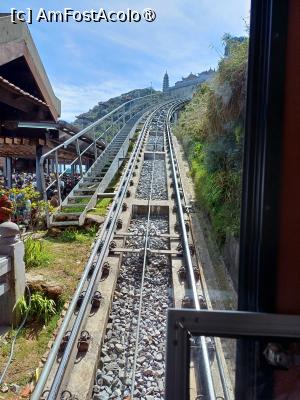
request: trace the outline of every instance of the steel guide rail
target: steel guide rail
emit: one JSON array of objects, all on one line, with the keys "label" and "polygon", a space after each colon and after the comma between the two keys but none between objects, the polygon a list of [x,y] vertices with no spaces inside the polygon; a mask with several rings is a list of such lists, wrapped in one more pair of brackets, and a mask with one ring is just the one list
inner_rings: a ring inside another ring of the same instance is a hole
[{"label": "steel guide rail", "polygon": [[[173,153],[173,144],[170,126],[170,120],[174,111],[179,104],[175,104],[168,112],[166,130],[169,147],[173,178],[174,180],[174,188],[177,202],[180,226],[182,234],[182,238],[181,238],[186,265],[193,296],[193,299],[196,310],[200,310],[201,309],[198,296],[191,255],[190,252],[188,238],[185,223],[183,209],[181,201],[180,192],[178,183],[176,166],[177,162]],[[215,400],[216,398],[213,381],[208,352],[206,338],[201,335],[200,340],[201,345],[200,349],[203,363],[205,390],[207,397],[211,400]]]},{"label": "steel guide rail", "polygon": [[98,257],[83,300],[71,331],[69,339],[47,397],[47,400],[56,400],[60,392],[65,373],[70,362],[75,345],[85,318],[87,313],[88,306],[90,305],[95,286],[101,276],[103,266],[103,262],[109,251],[109,245],[122,204],[129,183],[133,168],[139,153],[150,123],[156,112],[165,107],[170,101],[158,106],[150,115],[145,122],[137,142],[127,165],[126,171],[121,179],[117,193],[104,223],[100,234],[94,246],[74,295],[56,337],[34,391],[31,396],[31,400],[39,400],[43,393],[43,391],[59,350],[61,342],[65,334],[76,309],[77,301],[88,278],[90,270],[95,261],[95,257]]},{"label": "steel guide rail", "polygon": [[[223,390],[225,398],[223,399],[228,400],[232,398],[232,396],[230,396],[226,382],[225,374],[223,368],[222,364],[218,351],[216,351],[216,357],[218,365]],[[186,195],[183,188],[181,176],[179,171],[179,176],[178,180],[180,181],[181,185],[181,189],[183,196],[183,202],[187,207],[187,204]],[[191,234],[193,242],[194,241],[193,237],[193,233],[191,229]],[[205,293],[205,290],[202,288],[203,293]],[[191,224],[190,214],[189,217],[190,222]],[[200,279],[201,287],[202,285],[202,283]],[[174,158],[176,159],[176,155]]]}]

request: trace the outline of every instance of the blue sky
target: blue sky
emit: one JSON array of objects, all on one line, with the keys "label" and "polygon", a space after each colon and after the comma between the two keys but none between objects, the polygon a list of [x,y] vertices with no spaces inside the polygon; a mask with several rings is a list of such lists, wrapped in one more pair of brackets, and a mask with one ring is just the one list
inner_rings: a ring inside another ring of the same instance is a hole
[{"label": "blue sky", "polygon": [[163,73],[168,70],[171,84],[192,72],[200,72],[211,67],[216,68],[222,50],[221,36],[226,32],[236,35],[245,35],[245,25],[243,18],[249,18],[250,0],[87,0],[83,1],[75,0],[26,0],[12,0],[6,8],[1,3],[0,12],[9,12],[11,7],[22,9],[29,7],[36,11],[41,7],[50,10],[61,10],[65,7],[81,10],[98,9],[102,7],[108,10],[126,10],[128,7],[140,11],[148,7],[156,11],[157,17],[154,23],[141,22],[137,23],[73,23],[39,23],[35,22],[29,27],[55,92],[62,102],[62,118],[71,121],[80,113],[86,111],[99,102],[133,89],[147,87],[152,82],[154,89],[161,89]]}]

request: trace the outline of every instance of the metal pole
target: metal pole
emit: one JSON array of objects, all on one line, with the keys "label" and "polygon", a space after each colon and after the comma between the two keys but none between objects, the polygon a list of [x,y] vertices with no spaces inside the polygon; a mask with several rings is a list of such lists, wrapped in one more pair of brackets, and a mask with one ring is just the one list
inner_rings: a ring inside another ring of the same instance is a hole
[{"label": "metal pole", "polygon": [[13,187],[12,186],[12,157],[5,157],[5,170],[6,186],[9,188]]},{"label": "metal pole", "polygon": [[80,174],[82,179],[83,174],[82,161],[80,150],[79,140],[77,138],[76,141],[76,148],[79,160]]},{"label": "metal pole", "polygon": [[41,145],[36,145],[36,179],[37,189],[42,195],[43,190],[42,183],[42,176],[44,176],[44,167],[43,165],[41,169],[40,161],[43,151],[43,146]]},{"label": "metal pole", "polygon": [[62,202],[61,193],[60,179],[58,167],[59,166],[58,161],[58,153],[59,152],[55,151],[55,172],[57,184],[57,188],[59,197],[59,204],[60,206]]},{"label": "metal pole", "polygon": [[95,130],[93,130],[93,134],[94,150],[94,155],[95,161],[97,160],[98,156],[97,149],[96,138],[96,134]]}]

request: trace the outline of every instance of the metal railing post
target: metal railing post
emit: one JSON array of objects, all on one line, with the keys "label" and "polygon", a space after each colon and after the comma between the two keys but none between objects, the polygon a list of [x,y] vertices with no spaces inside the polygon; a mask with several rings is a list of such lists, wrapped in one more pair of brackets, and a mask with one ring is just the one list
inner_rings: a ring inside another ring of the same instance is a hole
[{"label": "metal railing post", "polygon": [[82,161],[81,153],[80,152],[80,148],[79,141],[80,140],[76,139],[76,147],[77,153],[79,160],[80,174],[82,179],[83,174]]},{"label": "metal railing post", "polygon": [[94,128],[93,133],[94,149],[94,155],[95,161],[97,160],[98,156],[97,146],[96,141],[96,133]]},{"label": "metal railing post", "polygon": [[61,205],[62,201],[61,194],[61,190],[60,179],[58,167],[59,166],[58,161],[58,151],[55,151],[55,176],[56,174],[57,187],[59,199],[59,205]]}]

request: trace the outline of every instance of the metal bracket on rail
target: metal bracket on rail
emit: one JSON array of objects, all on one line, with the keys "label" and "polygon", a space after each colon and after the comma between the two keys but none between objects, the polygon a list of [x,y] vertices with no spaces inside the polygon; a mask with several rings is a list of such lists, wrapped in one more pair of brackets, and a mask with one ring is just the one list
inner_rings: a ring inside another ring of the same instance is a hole
[{"label": "metal bracket on rail", "polygon": [[49,390],[45,390],[45,392],[44,390],[41,396],[40,400],[47,400],[48,394],[49,394]]},{"label": "metal bracket on rail", "polygon": [[[182,308],[194,308],[194,299],[187,295],[186,294],[182,300]],[[201,309],[207,309],[207,303],[205,299],[202,295],[199,295],[198,297],[199,303],[201,307]]]},{"label": "metal bracket on rail", "polygon": [[[180,228],[180,225],[177,221],[174,225],[174,230],[177,232],[179,232]],[[185,221],[185,227],[187,232],[189,232],[189,225],[188,221]]]},{"label": "metal bracket on rail", "polygon": [[65,390],[61,393],[60,399],[63,400],[79,400],[77,396],[76,395],[72,395],[71,391]]},{"label": "metal bracket on rail", "polygon": [[117,246],[117,245],[115,241],[111,241],[109,245],[109,252],[112,254],[114,254],[114,250]]},{"label": "metal bracket on rail", "polygon": [[104,281],[109,275],[110,270],[110,266],[109,262],[105,262],[103,265],[102,270],[101,281]]},{"label": "metal bracket on rail", "polygon": [[122,229],[123,223],[122,219],[118,219],[116,224],[116,228],[118,229]]},{"label": "metal bracket on rail", "polygon": [[[181,281],[185,281],[187,277],[187,272],[185,266],[181,266],[179,270],[178,271],[179,280]],[[193,266],[194,274],[196,282],[197,281],[199,281],[200,277],[200,272],[198,266]]]},{"label": "metal bracket on rail", "polygon": [[187,276],[185,267],[183,266],[181,266],[177,273],[178,273],[179,280],[181,281],[185,281]]},{"label": "metal bracket on rail", "polygon": [[87,352],[91,341],[91,336],[87,330],[83,330],[80,335],[79,340],[78,338],[77,348],[79,352]]},{"label": "metal bracket on rail", "polygon": [[85,296],[86,292],[87,291],[82,291],[78,298],[77,303],[77,308],[80,308],[81,305]]},{"label": "metal bracket on rail", "polygon": [[[191,256],[194,256],[195,252],[195,248],[193,244],[189,244],[189,249]],[[177,247],[177,249],[180,255],[183,255],[183,247],[181,243],[179,243]]]},{"label": "metal bracket on rail", "polygon": [[71,331],[67,331],[63,337],[63,338],[60,344],[59,351],[59,352],[63,352],[64,351],[66,347],[70,337]]},{"label": "metal bracket on rail", "polygon": [[99,291],[95,291],[95,292],[91,301],[92,308],[94,309],[98,309],[100,307],[101,303],[102,296],[100,292]]}]

